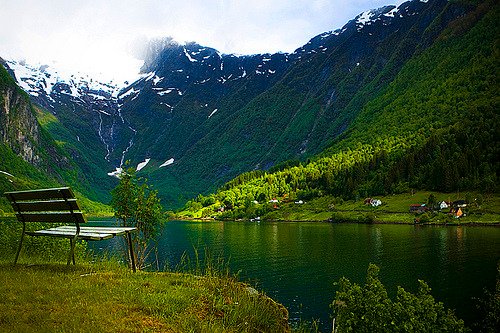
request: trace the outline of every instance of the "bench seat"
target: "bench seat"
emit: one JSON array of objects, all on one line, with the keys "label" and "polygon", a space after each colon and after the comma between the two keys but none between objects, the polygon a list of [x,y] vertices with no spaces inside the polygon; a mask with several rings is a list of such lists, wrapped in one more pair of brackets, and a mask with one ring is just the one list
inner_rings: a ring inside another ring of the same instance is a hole
[{"label": "bench seat", "polygon": [[[116,236],[123,235],[136,229],[132,227],[80,227],[80,231],[78,235],[78,239],[89,240],[103,240],[112,238]],[[26,232],[27,235],[34,236],[47,236],[58,237],[71,238],[75,237],[77,231],[76,226],[61,226],[53,228],[39,230],[32,232]]]}]

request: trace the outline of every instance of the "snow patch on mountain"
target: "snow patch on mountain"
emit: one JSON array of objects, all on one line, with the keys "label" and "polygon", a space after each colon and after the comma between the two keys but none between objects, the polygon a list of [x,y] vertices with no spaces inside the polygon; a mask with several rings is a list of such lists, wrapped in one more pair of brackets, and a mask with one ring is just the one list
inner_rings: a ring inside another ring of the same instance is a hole
[{"label": "snow patch on mountain", "polygon": [[150,72],[146,74],[144,75],[146,75],[144,80],[147,81],[148,81],[154,78],[156,74],[154,73],[156,72]]},{"label": "snow patch on mountain", "polygon": [[166,161],[161,165],[158,167],[160,168],[170,165],[174,163],[174,158],[170,158],[170,159]]},{"label": "snow patch on mountain", "polygon": [[67,85],[66,89],[61,89],[61,93],[69,95],[79,99],[82,95],[94,92],[90,97],[101,96],[96,99],[102,99],[101,94],[108,95],[116,97],[119,91],[129,84],[125,82],[116,83],[112,81],[106,82],[102,82],[94,78],[87,74],[63,72],[52,66],[46,65],[34,65],[28,64],[24,61],[6,60],[7,64],[14,73],[16,80],[21,88],[29,94],[36,97],[45,95],[54,103],[54,99],[50,96],[58,92],[54,88],[57,86]]},{"label": "snow patch on mountain", "polygon": [[192,57],[191,56],[187,51],[185,47],[183,49],[185,55],[191,63],[192,62],[196,62],[199,60],[197,60]]},{"label": "snow patch on mountain", "polygon": [[394,7],[393,9],[383,15],[387,17],[392,17],[392,18],[396,17],[396,14],[399,14],[400,17],[402,15],[398,13],[400,12],[399,11],[398,8]]},{"label": "snow patch on mountain", "polygon": [[130,88],[124,92],[118,95],[119,98],[122,99],[130,95],[139,93],[140,92],[139,88],[138,90],[136,90],[132,87]]},{"label": "snow patch on mountain", "polygon": [[210,118],[219,110],[217,108],[213,110],[208,117],[209,118]]},{"label": "snow patch on mountain", "polygon": [[164,88],[153,88],[159,96],[161,96],[175,92],[179,95],[183,95],[182,91],[177,88],[167,88],[164,90],[163,90]]},{"label": "snow patch on mountain", "polygon": [[136,170],[137,172],[141,170],[150,162],[150,158],[146,158],[145,161],[141,162],[137,165]]},{"label": "snow patch on mountain", "polygon": [[121,175],[123,171],[123,168],[119,167],[118,166],[115,170],[115,171],[107,173],[108,176],[117,177],[115,178],[120,178]]},{"label": "snow patch on mountain", "polygon": [[153,83],[155,86],[165,78],[161,77],[158,77],[156,74],[153,80]]},{"label": "snow patch on mountain", "polygon": [[361,14],[357,16],[356,23],[358,23],[360,25],[364,25],[371,21],[372,17],[374,16],[371,10],[361,13]]}]

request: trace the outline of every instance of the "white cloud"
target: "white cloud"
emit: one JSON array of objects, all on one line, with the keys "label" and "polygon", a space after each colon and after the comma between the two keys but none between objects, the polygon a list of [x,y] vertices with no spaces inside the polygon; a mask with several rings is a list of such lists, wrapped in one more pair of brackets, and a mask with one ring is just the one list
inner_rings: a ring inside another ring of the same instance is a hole
[{"label": "white cloud", "polygon": [[[54,59],[61,66],[82,71],[123,79],[137,72],[140,64],[133,56],[138,44],[148,38],[170,36],[179,41],[193,41],[216,48],[225,53],[245,54],[284,51],[290,52],[304,44],[315,35],[340,27],[362,11],[391,3],[380,0],[224,0],[110,0],[106,1],[96,0],[79,1],[75,0],[55,0],[49,1],[27,0],[3,1],[0,13],[0,56],[19,59],[24,58],[31,62],[51,63]],[[404,1],[398,0],[396,5]]]}]

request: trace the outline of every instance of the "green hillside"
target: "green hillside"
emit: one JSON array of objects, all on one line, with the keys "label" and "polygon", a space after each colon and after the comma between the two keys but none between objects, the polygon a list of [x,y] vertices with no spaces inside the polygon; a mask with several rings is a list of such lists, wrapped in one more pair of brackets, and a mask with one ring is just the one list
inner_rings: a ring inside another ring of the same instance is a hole
[{"label": "green hillside", "polygon": [[[173,155],[175,163],[167,168],[145,168],[144,171],[154,183],[158,185],[163,202],[171,207],[176,207],[186,199],[215,190],[229,180],[244,172],[255,170],[268,171],[286,161],[297,160],[304,164],[331,146],[336,146],[341,140],[353,136],[351,142],[359,142],[348,130],[362,132],[352,122],[369,123],[371,115],[359,114],[364,110],[369,113],[367,103],[388,93],[388,85],[396,83],[396,77],[408,61],[428,49],[453,20],[469,13],[473,13],[476,7],[469,3],[437,0],[426,3],[415,1],[407,3],[417,15],[409,15],[388,24],[378,21],[359,30],[353,20],[346,25],[344,33],[323,40],[311,39],[311,45],[323,45],[327,52],[307,52],[307,43],[303,48],[300,58],[289,67],[282,78],[263,92],[253,96],[245,86],[221,99],[223,104],[214,116],[201,123],[184,119],[177,126],[185,129],[171,138],[167,132],[157,136],[155,144],[162,144],[162,149],[168,150],[178,141],[186,144],[189,149],[180,155]],[[406,140],[406,136],[415,134],[402,132],[395,136],[391,133],[386,134],[396,140]],[[175,109],[180,114],[192,109],[183,104]],[[386,103],[390,95],[381,99]],[[189,117],[193,118],[195,113],[189,113]],[[153,161],[157,155],[151,154]]]},{"label": "green hillside", "polygon": [[478,5],[466,15],[454,20],[440,34],[430,47],[413,56],[402,68],[393,80],[370,101],[363,103],[364,95],[369,94],[371,87],[367,86],[358,92],[350,105],[363,105],[358,115],[341,137],[318,157],[291,167],[278,168],[273,172],[256,171],[244,174],[227,183],[215,195],[201,196],[187,204],[187,209],[193,211],[204,210],[204,215],[210,215],[223,204],[235,217],[263,213],[256,210],[254,201],[264,203],[273,198],[308,199],[329,195],[349,199],[377,195],[408,192],[412,189],[424,189],[444,192],[471,190],[479,190],[483,192],[498,192],[500,144],[499,89],[498,75],[499,69],[499,6],[494,0]]},{"label": "green hillside", "polygon": [[[45,112],[31,103],[27,94],[19,88],[3,66],[0,66],[0,106],[0,132],[1,136],[0,147],[0,194],[8,191],[49,187],[65,185],[72,186],[84,203],[85,210],[94,214],[109,210],[105,205],[84,198],[89,196],[95,200],[95,195],[86,175],[82,171],[71,159],[63,144],[54,140],[48,132],[40,123],[44,124],[50,122],[51,117]],[[3,194],[0,198],[0,215],[13,211]]]}]

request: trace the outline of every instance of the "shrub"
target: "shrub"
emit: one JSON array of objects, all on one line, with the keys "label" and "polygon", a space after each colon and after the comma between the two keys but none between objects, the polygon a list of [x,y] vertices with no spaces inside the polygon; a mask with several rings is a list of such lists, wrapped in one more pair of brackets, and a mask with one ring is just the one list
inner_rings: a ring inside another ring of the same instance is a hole
[{"label": "shrub", "polygon": [[376,265],[370,264],[368,268],[367,276],[365,285],[361,286],[355,283],[351,283],[347,278],[341,278],[338,284],[341,288],[337,291],[335,300],[331,305],[335,320],[335,327],[334,332],[338,333],[347,332],[466,332],[470,331],[464,325],[463,320],[457,318],[451,310],[446,310],[441,302],[436,302],[431,295],[429,286],[423,281],[419,280],[419,291],[415,294],[405,291],[402,287],[398,287],[397,294],[395,300],[390,300],[386,289],[378,277],[379,269]]}]

